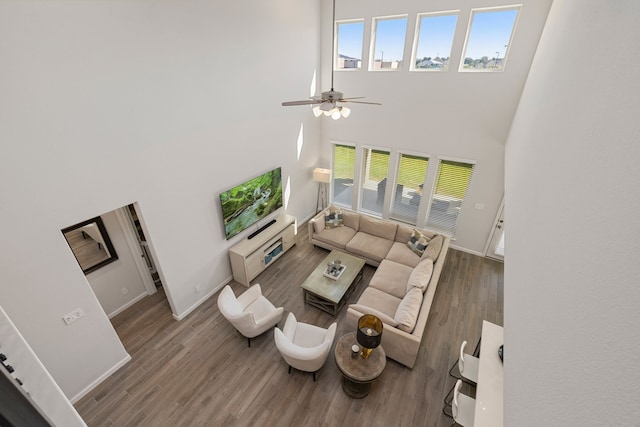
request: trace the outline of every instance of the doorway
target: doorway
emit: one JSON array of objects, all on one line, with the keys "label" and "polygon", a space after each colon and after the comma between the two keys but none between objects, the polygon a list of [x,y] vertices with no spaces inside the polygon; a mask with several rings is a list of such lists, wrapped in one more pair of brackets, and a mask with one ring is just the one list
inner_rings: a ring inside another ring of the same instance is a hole
[{"label": "doorway", "polygon": [[501,204],[488,244],[485,253],[486,257],[498,260],[504,262],[505,240],[504,204],[504,200]]},{"label": "doorway", "polygon": [[62,234],[74,255],[89,285],[108,318],[112,318],[145,297],[153,294],[162,289],[162,275],[154,258],[144,223],[136,202],[102,214],[98,216],[61,230]]},{"label": "doorway", "polygon": [[141,256],[145,262],[146,269],[151,277],[155,288],[162,288],[162,282],[156,267],[156,264],[149,249],[149,245],[144,233],[140,219],[135,207],[135,204],[129,204],[124,209],[134,230],[137,243],[141,252]]}]

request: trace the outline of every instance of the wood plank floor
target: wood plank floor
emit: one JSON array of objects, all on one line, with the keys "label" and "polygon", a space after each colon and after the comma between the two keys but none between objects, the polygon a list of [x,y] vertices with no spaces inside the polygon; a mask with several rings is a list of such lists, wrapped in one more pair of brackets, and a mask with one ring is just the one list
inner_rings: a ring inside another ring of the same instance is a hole
[{"label": "wood plank floor", "polygon": [[[449,426],[453,420],[442,415],[443,399],[454,383],[447,371],[457,359],[460,342],[468,339],[470,353],[480,336],[482,319],[503,325],[503,264],[463,252],[451,249],[446,259],[415,368],[409,369],[390,359],[368,396],[362,399],[351,399],[341,389],[341,377],[331,353],[314,384],[311,374],[295,371],[287,374],[287,366],[277,350],[270,332],[252,340],[252,348],[247,348],[247,341],[218,313],[217,293],[182,321],[175,321],[162,291],[144,299],[112,319],[115,329],[133,359],[79,401],[75,407],[89,426],[413,426]],[[328,252],[308,243],[305,224],[299,228],[296,245],[251,283],[261,283],[264,294],[275,304],[286,308],[281,326],[289,310],[301,321],[326,327],[336,319],[338,324],[337,337],[349,332],[343,325],[345,307],[336,318],[304,304],[300,284]],[[364,276],[348,302],[354,302],[367,285],[375,269],[365,265]],[[231,285],[237,295],[247,288],[233,281]],[[472,396],[474,390],[464,390]]]}]

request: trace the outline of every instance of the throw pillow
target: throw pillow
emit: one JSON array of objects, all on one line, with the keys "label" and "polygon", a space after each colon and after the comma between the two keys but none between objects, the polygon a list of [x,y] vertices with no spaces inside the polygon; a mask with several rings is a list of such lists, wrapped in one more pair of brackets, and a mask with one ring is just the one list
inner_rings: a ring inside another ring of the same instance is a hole
[{"label": "throw pillow", "polygon": [[429,281],[432,275],[433,269],[433,261],[430,259],[425,259],[418,264],[414,269],[411,274],[407,283],[407,292],[414,288],[418,288],[424,293],[428,287]]},{"label": "throw pillow", "polygon": [[422,256],[422,259],[430,259],[435,262],[438,257],[444,242],[444,239],[442,235],[437,235],[430,241],[427,248]]},{"label": "throw pillow", "polygon": [[415,327],[423,298],[422,291],[418,288],[413,288],[407,293],[398,306],[394,319],[398,324],[399,329],[408,333],[411,333]]},{"label": "throw pillow", "polygon": [[418,229],[414,229],[406,245],[415,253],[419,256],[422,256],[428,244],[431,239],[425,235],[421,233]]},{"label": "throw pillow", "polygon": [[325,228],[332,228],[339,227],[344,225],[342,210],[334,208],[330,208],[325,216]]}]

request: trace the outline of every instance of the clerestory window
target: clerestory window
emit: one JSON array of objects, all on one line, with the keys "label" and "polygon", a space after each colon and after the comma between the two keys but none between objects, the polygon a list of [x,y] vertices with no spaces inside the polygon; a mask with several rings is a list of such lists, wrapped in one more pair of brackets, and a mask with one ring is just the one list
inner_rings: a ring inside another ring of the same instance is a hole
[{"label": "clerestory window", "polygon": [[334,59],[334,70],[354,70],[361,69],[362,65],[363,40],[364,30],[364,20],[358,20],[356,21],[344,21],[336,22],[336,56]]},{"label": "clerestory window", "polygon": [[446,12],[423,14],[419,14],[417,18],[416,31],[414,42],[411,65],[411,71],[444,71],[448,70],[450,64],[453,41],[458,15],[458,11]]},{"label": "clerestory window", "polygon": [[374,18],[373,25],[371,47],[369,71],[396,71],[401,69],[403,61],[407,22],[407,15],[397,17],[386,17]]},{"label": "clerestory window", "polygon": [[520,7],[519,5],[500,8],[474,9],[471,13],[470,22],[464,49],[463,60],[460,65],[460,71],[479,72],[492,72],[504,70]]}]

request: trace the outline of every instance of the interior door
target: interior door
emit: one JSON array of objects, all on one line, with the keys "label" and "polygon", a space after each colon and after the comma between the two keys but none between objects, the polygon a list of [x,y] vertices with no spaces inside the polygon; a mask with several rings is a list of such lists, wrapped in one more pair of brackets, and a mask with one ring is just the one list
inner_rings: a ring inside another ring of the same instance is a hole
[{"label": "interior door", "polygon": [[495,224],[494,229],[487,248],[486,255],[487,257],[499,260],[504,262],[505,241],[504,243],[505,233],[504,210],[504,204],[501,204],[500,212]]},{"label": "interior door", "polygon": [[130,204],[126,208],[127,215],[135,231],[135,236],[140,247],[141,253],[153,282],[155,287],[158,288],[162,286],[162,283],[156,268],[155,262],[149,250],[148,244],[145,236],[134,204]]}]

